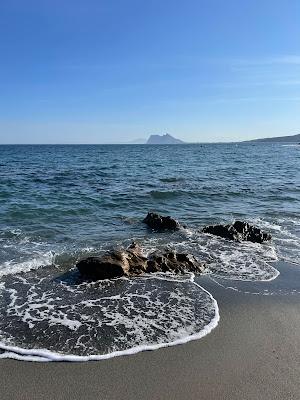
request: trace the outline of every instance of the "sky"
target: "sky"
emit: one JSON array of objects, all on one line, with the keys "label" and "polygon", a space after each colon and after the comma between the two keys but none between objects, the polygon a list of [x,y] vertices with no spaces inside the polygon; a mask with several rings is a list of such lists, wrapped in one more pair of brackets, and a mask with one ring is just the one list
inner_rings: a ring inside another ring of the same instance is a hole
[{"label": "sky", "polygon": [[110,143],[125,142],[155,134],[168,133],[183,140],[194,142],[232,141],[300,133],[300,4],[299,0],[110,0],[0,0],[0,143]]}]

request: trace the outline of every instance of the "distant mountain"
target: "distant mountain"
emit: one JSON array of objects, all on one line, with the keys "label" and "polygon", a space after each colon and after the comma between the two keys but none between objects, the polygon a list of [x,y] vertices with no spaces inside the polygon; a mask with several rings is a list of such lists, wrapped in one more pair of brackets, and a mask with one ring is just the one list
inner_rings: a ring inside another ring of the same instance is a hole
[{"label": "distant mountain", "polygon": [[294,135],[286,136],[269,138],[257,139],[248,141],[246,142],[251,142],[253,143],[255,142],[270,143],[268,142],[273,143],[279,142],[284,143],[300,143],[300,134],[296,134]]},{"label": "distant mountain", "polygon": [[175,138],[168,134],[164,134],[166,135],[151,135],[148,140],[146,144],[184,144],[185,142]]}]

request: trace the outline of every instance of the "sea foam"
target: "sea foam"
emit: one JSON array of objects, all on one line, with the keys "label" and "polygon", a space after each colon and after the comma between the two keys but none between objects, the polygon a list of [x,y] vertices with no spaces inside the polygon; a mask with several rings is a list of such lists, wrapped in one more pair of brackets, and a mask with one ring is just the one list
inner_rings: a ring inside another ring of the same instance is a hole
[{"label": "sea foam", "polygon": [[[174,233],[168,237],[169,240],[168,247],[178,252],[190,253],[195,256],[198,260],[206,263],[207,267],[207,273],[216,276],[232,280],[262,281],[275,279],[279,273],[272,263],[278,260],[276,249],[272,243],[263,245],[249,242],[242,242],[242,243],[231,241],[215,236],[202,233],[200,229],[184,228],[178,233]],[[164,236],[157,236],[146,239],[142,244],[149,254],[156,249],[163,249],[166,245]]]},{"label": "sea foam", "polygon": [[132,354],[145,350],[152,350],[175,345],[198,339],[209,333],[218,324],[219,314],[217,302],[210,293],[194,282],[194,275],[177,278],[170,276],[149,276],[133,279],[119,279],[94,283],[68,284],[53,280],[46,275],[38,278],[32,273],[18,277],[17,275],[8,277],[1,287],[2,297],[0,311],[0,346],[4,352],[0,357],[6,357],[39,361],[81,361],[105,359],[121,355]]}]

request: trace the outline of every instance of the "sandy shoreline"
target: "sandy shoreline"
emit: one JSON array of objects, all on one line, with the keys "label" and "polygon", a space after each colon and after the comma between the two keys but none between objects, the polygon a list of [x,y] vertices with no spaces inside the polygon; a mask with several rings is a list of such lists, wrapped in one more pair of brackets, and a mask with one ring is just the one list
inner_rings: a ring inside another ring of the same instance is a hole
[{"label": "sandy shoreline", "polygon": [[282,296],[257,296],[227,290],[206,279],[203,286],[211,292],[219,304],[221,319],[217,328],[205,338],[187,344],[155,351],[144,352],[133,356],[119,357],[104,361],[84,363],[37,363],[19,362],[12,360],[0,360],[0,370],[1,400],[66,399],[210,399],[240,399],[284,400],[300,398],[300,317],[299,308],[300,298],[299,294]]}]

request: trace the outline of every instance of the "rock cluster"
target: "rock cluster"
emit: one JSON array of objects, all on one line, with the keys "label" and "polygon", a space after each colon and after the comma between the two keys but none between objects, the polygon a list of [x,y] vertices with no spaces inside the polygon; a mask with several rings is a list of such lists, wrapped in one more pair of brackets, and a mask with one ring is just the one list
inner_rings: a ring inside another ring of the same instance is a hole
[{"label": "rock cluster", "polygon": [[134,243],[124,250],[115,250],[98,257],[89,257],[78,262],[77,267],[83,277],[94,280],[98,280],[115,278],[123,276],[135,276],[147,273],[163,272],[184,273],[188,272],[199,273],[203,272],[205,268],[204,264],[199,263],[193,256],[174,252],[153,253],[146,257],[142,255],[141,249],[138,244]]},{"label": "rock cluster", "polygon": [[245,222],[240,221],[236,221],[232,224],[224,225],[213,225],[204,227],[202,231],[205,233],[207,233],[225,238],[226,239],[238,241],[250,241],[256,243],[261,243],[271,240],[271,235],[262,231],[262,230]]},{"label": "rock cluster", "polygon": [[[205,269],[205,265],[189,254],[178,253],[171,251],[155,252],[145,257],[139,245],[134,242],[126,249],[110,251],[102,256],[85,258],[77,263],[77,267],[82,277],[94,280],[108,279],[126,276],[136,276],[147,273],[166,272],[176,273],[176,274],[189,272],[196,273],[202,273]],[[232,224],[224,225],[213,225],[204,227],[202,232],[222,237],[226,239],[237,241],[249,241],[257,243],[261,243],[271,239],[271,235],[262,231],[258,228],[242,221],[236,221]],[[174,231],[180,229],[180,224],[174,219],[168,216],[164,216],[154,213],[149,213],[143,221],[152,229],[156,231]]]}]

